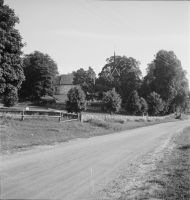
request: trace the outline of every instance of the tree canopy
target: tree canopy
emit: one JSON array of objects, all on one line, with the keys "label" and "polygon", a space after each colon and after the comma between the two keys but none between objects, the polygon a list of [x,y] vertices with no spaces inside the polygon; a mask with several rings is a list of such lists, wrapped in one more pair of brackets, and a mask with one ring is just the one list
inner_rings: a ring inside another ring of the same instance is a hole
[{"label": "tree canopy", "polygon": [[46,95],[53,95],[54,85],[56,75],[58,75],[57,65],[53,59],[47,54],[44,54],[38,51],[35,51],[35,52],[28,55],[25,55],[24,60],[24,68],[25,80],[22,85],[22,88],[20,92],[20,96],[24,98],[29,97],[33,99],[38,99]]},{"label": "tree canopy", "polygon": [[[102,89],[107,89],[115,87],[117,92],[121,95],[122,99],[126,99],[130,94],[133,90],[137,90],[140,86],[142,73],[141,72],[140,67],[139,69],[140,62],[131,57],[127,58],[126,56],[112,56],[106,60],[107,64],[103,67],[101,72],[99,73],[99,77],[97,81],[97,82],[103,86]],[[114,77],[114,76],[115,71],[118,75],[118,77]]]},{"label": "tree canopy", "polygon": [[82,113],[80,112],[86,110],[87,103],[86,102],[86,96],[84,92],[81,88],[80,86],[76,86],[72,88],[71,88],[68,93],[67,95],[68,99],[66,102],[66,110],[71,113],[75,112],[76,113]]},{"label": "tree canopy", "polygon": [[87,100],[93,99],[94,92],[95,76],[96,76],[94,71],[90,66],[89,69],[85,71],[83,68],[81,68],[78,70],[73,72],[74,77],[73,80],[73,84],[76,85],[80,85],[82,89],[85,93]]},{"label": "tree canopy", "polygon": [[148,106],[148,111],[149,115],[156,115],[162,111],[163,111],[164,107],[164,104],[161,98],[160,99],[160,95],[155,92],[153,92],[147,97],[147,101],[149,108]]},{"label": "tree canopy", "polygon": [[134,115],[141,111],[141,103],[140,98],[137,91],[135,89],[129,96],[126,102],[125,108],[126,110],[127,111]]},{"label": "tree canopy", "polygon": [[16,102],[18,98],[18,93],[17,95],[18,90],[21,86],[23,79],[24,81],[23,65],[21,56],[23,54],[21,50],[24,45],[22,42],[22,38],[19,32],[15,27],[16,24],[19,23],[19,18],[15,15],[14,10],[9,7],[8,5],[4,5],[4,1],[1,0],[0,3],[0,95],[3,96],[3,101],[4,105],[9,106],[13,106]]},{"label": "tree canopy", "polygon": [[111,89],[113,90],[107,91],[106,94],[105,92],[102,100],[103,104],[103,110],[110,112],[110,114],[115,114],[115,112],[118,112],[120,110],[121,106],[121,98],[119,94],[115,91],[115,88]]},{"label": "tree canopy", "polygon": [[180,61],[177,57],[173,51],[169,51],[161,50],[156,54],[155,58],[152,63],[148,65],[147,71],[147,75],[144,78],[142,86],[141,91],[143,91],[145,97],[147,95],[147,91],[152,92],[154,91],[159,94],[162,99],[169,105],[170,104],[175,104],[176,106],[183,105],[187,98],[189,89],[188,81],[186,77],[186,71],[182,69],[182,66]]}]

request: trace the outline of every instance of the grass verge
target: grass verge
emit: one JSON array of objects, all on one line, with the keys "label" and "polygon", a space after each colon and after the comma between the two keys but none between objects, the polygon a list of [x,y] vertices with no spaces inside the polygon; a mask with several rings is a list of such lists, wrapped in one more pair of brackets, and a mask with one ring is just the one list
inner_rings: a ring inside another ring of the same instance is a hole
[{"label": "grass verge", "polygon": [[[87,138],[95,136],[103,135],[121,131],[128,130],[145,126],[171,121],[176,121],[175,117],[168,118],[164,120],[159,120],[151,122],[139,121],[127,122],[119,121],[105,122],[98,120],[89,120],[88,122],[82,123],[77,121],[60,123],[57,119],[46,118],[34,119],[30,118],[20,121],[19,119],[15,119],[11,116],[7,117],[0,117],[0,132],[1,150],[2,154],[13,153],[19,151],[28,149],[35,146],[42,145],[52,145],[56,143],[67,142],[67,141],[79,138]],[[186,119],[185,114],[182,119]]]},{"label": "grass verge", "polygon": [[160,178],[156,178],[152,180],[153,184],[157,184],[160,188],[159,190],[154,191],[152,197],[161,198],[159,199],[176,200],[189,200],[190,198],[190,127],[188,127],[188,128],[184,130],[182,134],[181,134],[176,138],[174,142],[176,146],[175,146],[173,151],[171,155],[167,158],[160,164],[158,165],[157,169],[157,173],[161,174],[160,175]]},{"label": "grass verge", "polygon": [[161,157],[157,157],[152,163],[151,159],[146,163],[144,163],[144,166],[148,165],[147,168],[148,169],[145,174],[139,174],[139,177],[136,178],[136,183],[134,188],[134,186],[128,190],[122,193],[119,199],[122,200],[136,200],[149,199],[162,200],[160,199],[167,200],[190,200],[190,127],[188,127],[181,133],[180,133],[170,141],[170,145],[166,147]]}]

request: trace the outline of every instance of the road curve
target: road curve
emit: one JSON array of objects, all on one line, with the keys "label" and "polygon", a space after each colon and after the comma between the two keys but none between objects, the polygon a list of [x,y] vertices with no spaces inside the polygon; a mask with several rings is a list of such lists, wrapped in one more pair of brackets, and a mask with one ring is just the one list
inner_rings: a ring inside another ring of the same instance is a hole
[{"label": "road curve", "polygon": [[69,142],[50,147],[40,148],[24,152],[6,156],[1,156],[1,173],[0,171],[1,178],[0,199],[70,199],[83,199],[84,195],[94,194],[99,190],[103,189],[107,183],[114,180],[117,175],[117,170],[122,167],[130,167],[130,163],[141,158],[153,149],[158,147],[165,140],[170,136],[189,125],[189,120],[187,121],[179,121],[166,123],[130,130],[117,133]]}]

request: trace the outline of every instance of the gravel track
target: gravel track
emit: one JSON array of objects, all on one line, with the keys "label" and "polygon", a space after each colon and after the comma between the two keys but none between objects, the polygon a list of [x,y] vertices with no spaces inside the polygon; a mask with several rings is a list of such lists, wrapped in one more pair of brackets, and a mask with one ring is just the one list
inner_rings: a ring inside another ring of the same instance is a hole
[{"label": "gravel track", "polygon": [[146,159],[146,155],[162,146],[164,142],[173,135],[189,125],[189,120],[165,123],[126,131],[124,131],[117,133],[69,142],[49,147],[46,146],[11,155],[5,155],[0,157],[1,167],[1,190],[0,199],[70,199],[109,199],[109,195],[104,198],[104,193],[101,193],[107,186],[124,173],[125,169],[127,169],[130,177],[133,176],[133,165]]}]

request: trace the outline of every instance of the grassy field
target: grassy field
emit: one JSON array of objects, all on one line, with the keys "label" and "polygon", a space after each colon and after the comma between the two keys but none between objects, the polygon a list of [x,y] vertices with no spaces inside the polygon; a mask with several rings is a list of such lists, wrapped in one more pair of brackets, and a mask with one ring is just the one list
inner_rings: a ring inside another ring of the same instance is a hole
[{"label": "grassy field", "polygon": [[[87,138],[95,136],[103,135],[112,133],[136,128],[171,121],[176,121],[173,116],[164,120],[159,120],[152,122],[139,121],[123,122],[119,121],[105,122],[97,120],[89,120],[88,122],[82,123],[77,121],[69,122],[58,122],[58,120],[53,118],[45,118],[37,119],[27,118],[23,121],[20,121],[20,119],[14,119],[11,116],[7,117],[0,117],[0,129],[1,153],[5,154],[28,149],[35,146],[42,145],[52,145],[57,143],[66,142],[70,140],[81,138]],[[184,114],[183,119],[187,118]]]}]

